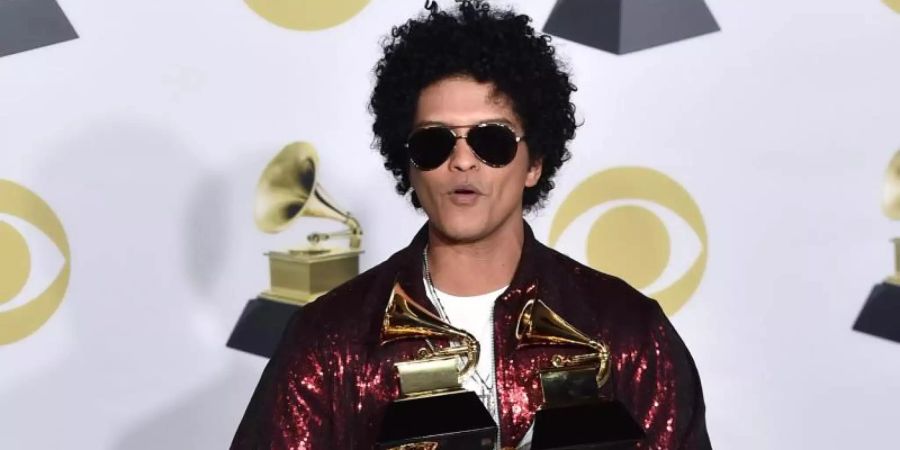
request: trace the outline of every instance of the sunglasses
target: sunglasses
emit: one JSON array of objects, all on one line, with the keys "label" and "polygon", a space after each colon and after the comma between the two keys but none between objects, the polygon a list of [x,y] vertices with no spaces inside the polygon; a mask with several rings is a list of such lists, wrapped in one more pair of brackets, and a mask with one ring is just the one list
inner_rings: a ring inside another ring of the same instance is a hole
[{"label": "sunglasses", "polygon": [[[449,126],[439,125],[431,125],[414,130],[408,137],[406,144],[412,163],[420,170],[432,170],[438,167],[448,159],[454,148],[458,139],[465,139],[468,145],[480,161],[489,166],[497,168],[502,167],[510,163],[515,157],[519,142],[525,137],[516,135],[515,131],[508,125],[501,123],[482,123],[474,125]],[[470,128],[465,135],[457,135],[454,128]]]}]

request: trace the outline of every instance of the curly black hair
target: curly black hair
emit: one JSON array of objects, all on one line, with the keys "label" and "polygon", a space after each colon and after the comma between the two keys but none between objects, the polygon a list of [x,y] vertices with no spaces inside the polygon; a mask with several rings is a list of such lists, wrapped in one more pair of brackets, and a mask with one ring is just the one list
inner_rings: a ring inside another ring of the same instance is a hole
[{"label": "curly black hair", "polygon": [[[528,211],[541,206],[554,185],[553,178],[560,166],[571,157],[566,143],[573,138],[576,129],[575,108],[570,101],[570,94],[576,90],[562,62],[557,59],[549,36],[536,33],[530,25],[531,18],[511,11],[492,9],[486,1],[458,1],[456,14],[440,10],[434,2],[426,4],[427,14],[393,28],[391,33],[383,42],[383,58],[379,60],[374,69],[376,80],[368,109],[373,115],[374,148],[378,149],[385,159],[384,166],[395,176],[397,192],[403,195],[410,191],[409,157],[404,144],[412,129],[419,93],[431,84],[453,76],[468,76],[480,82],[491,82],[498,93],[505,96],[512,102],[513,110],[522,122],[531,161],[542,159],[542,173],[537,185],[525,189],[523,196],[523,209]],[[410,199],[416,208],[422,207],[413,191]]]}]

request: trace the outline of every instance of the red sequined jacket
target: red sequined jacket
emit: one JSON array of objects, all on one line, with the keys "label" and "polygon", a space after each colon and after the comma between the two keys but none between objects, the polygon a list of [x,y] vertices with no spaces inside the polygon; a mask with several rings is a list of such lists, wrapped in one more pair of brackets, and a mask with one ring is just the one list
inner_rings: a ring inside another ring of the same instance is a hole
[{"label": "red sequined jacket", "polygon": [[[656,302],[647,298],[621,280],[589,268],[537,242],[526,223],[524,250],[510,287],[494,303],[495,364],[499,401],[501,445],[514,447],[525,434],[542,399],[538,369],[549,366],[552,354],[581,354],[584,349],[530,347],[516,350],[515,324],[526,300],[537,297],[579,330],[611,346],[613,377],[604,387],[628,408],[647,433],[647,440],[636,449],[711,449],[705,422],[705,409],[699,377],[690,353]],[[379,338],[385,307],[395,280],[415,299],[426,299],[423,282],[422,253],[427,241],[427,227],[423,227],[409,246],[378,265],[303,308],[290,322],[277,352],[266,367],[232,443],[232,449],[372,449],[386,404],[398,397],[399,386],[392,364],[413,358],[423,343],[412,340],[380,345]]]}]

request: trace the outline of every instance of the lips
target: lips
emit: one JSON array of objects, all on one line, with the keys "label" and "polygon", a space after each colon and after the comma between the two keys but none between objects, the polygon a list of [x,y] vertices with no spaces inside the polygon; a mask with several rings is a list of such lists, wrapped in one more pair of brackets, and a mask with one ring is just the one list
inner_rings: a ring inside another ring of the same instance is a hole
[{"label": "lips", "polygon": [[482,192],[475,186],[467,184],[455,185],[448,193],[452,203],[458,206],[468,206],[474,204],[482,196]]},{"label": "lips", "polygon": [[473,185],[469,184],[460,184],[455,186],[450,190],[450,194],[471,195],[481,195],[482,193],[478,188]]}]

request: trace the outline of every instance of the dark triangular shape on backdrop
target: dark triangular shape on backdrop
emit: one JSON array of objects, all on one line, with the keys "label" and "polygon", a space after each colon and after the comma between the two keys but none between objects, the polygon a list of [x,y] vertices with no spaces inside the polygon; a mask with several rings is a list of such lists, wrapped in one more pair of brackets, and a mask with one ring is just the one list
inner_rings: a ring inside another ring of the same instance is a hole
[{"label": "dark triangular shape on backdrop", "polygon": [[78,38],[78,36],[65,14],[55,0],[0,0],[0,57],[62,42]]},{"label": "dark triangular shape on backdrop", "polygon": [[900,286],[889,283],[881,283],[874,287],[853,326],[854,330],[900,343]]},{"label": "dark triangular shape on backdrop", "polygon": [[625,54],[721,30],[704,0],[558,0],[544,28],[544,32],[588,46],[617,54]]},{"label": "dark triangular shape on backdrop", "polygon": [[301,306],[271,300],[261,297],[248,301],[227,342],[227,347],[268,358],[273,356],[288,325],[291,320],[298,320],[295,316]]}]

